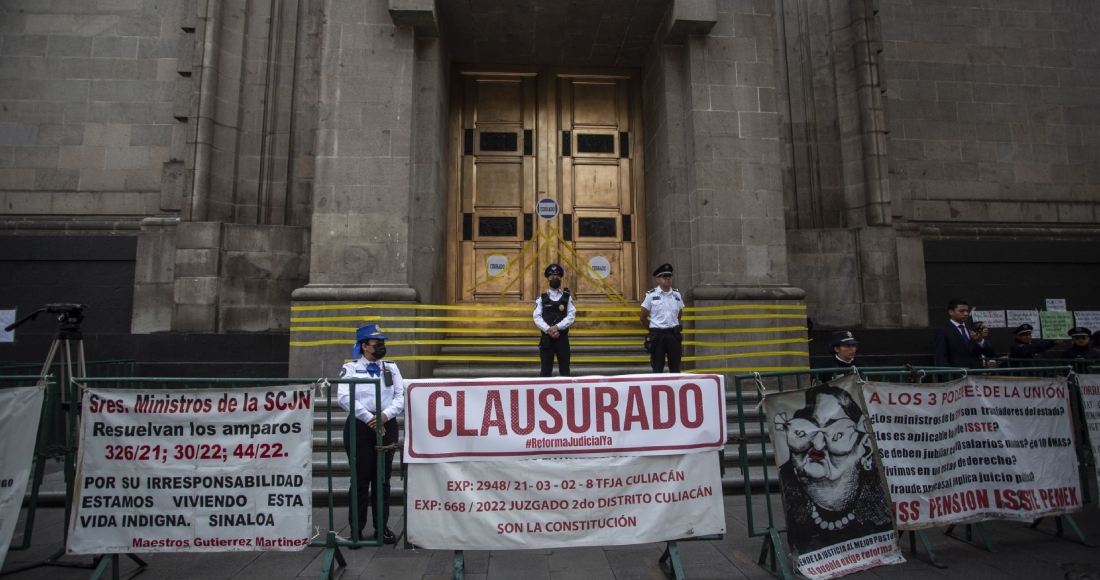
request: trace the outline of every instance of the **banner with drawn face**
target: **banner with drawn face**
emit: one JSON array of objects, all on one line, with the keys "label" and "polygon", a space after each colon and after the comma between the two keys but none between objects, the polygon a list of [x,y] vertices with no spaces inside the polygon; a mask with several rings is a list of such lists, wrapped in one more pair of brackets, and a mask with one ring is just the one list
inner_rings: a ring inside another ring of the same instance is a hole
[{"label": "banner with drawn face", "polygon": [[793,563],[800,573],[811,579],[832,578],[874,567],[905,562],[896,544],[891,507],[866,413],[862,407],[858,381],[853,377],[845,377],[829,383],[802,390],[766,394],[764,407],[776,454]]}]

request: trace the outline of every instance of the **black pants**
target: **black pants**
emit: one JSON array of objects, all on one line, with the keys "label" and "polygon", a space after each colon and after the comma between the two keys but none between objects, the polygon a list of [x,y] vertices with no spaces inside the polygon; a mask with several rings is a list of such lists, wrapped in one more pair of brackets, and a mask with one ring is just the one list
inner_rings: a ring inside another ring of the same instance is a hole
[{"label": "black pants", "polygon": [[541,364],[540,377],[551,377],[555,354],[557,356],[560,376],[566,377],[570,375],[570,346],[567,332],[562,331],[557,339],[551,337],[547,334],[543,333],[540,340],[539,351]]},{"label": "black pants", "polygon": [[680,366],[682,355],[682,334],[674,328],[662,329],[651,328],[650,332],[653,336],[654,348],[650,355],[651,361],[651,368],[653,373],[664,373],[665,359],[667,354],[669,373],[680,373]]},{"label": "black pants", "polygon": [[[356,493],[358,505],[358,524],[361,537],[367,523],[375,524],[374,519],[368,517],[368,509],[372,512],[377,501],[378,488],[375,484],[377,469],[377,460],[375,451],[376,441],[375,431],[359,420],[356,424],[355,441],[356,445],[356,488],[348,491]],[[392,466],[395,450],[385,451],[384,465],[384,476],[382,488],[382,518],[385,526],[389,520]],[[398,424],[395,417],[384,424],[385,432],[383,439],[383,445],[397,444],[398,439]],[[350,420],[344,427],[343,438],[345,450],[351,462]],[[349,525],[354,525],[353,514],[349,500]]]}]

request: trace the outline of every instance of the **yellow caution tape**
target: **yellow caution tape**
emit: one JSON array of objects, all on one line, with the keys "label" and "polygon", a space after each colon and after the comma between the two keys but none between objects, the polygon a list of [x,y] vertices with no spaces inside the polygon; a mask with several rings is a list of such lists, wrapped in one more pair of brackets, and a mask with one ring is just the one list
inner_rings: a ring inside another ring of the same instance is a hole
[{"label": "yellow caution tape", "polygon": [[695,361],[718,360],[738,358],[748,358],[766,356],[792,356],[809,357],[808,353],[797,351],[770,351],[766,352],[730,353],[723,354],[696,356],[686,356],[681,359],[685,361]]},{"label": "yellow caution tape", "polygon": [[[531,322],[530,316],[522,317],[513,317],[433,316],[399,316],[377,315],[362,315],[358,316],[311,317],[292,317],[290,322],[371,322],[394,321],[435,322],[480,322],[484,323],[505,322]],[[726,315],[700,316],[684,316],[682,320],[754,320],[777,319],[805,319],[800,315],[774,314],[728,314]],[[607,317],[585,316],[578,316],[578,321],[599,322],[625,322],[637,325],[638,320],[632,317],[612,316]]]},{"label": "yellow caution tape", "polygon": [[694,346],[706,348],[713,347],[726,347],[755,346],[785,344],[804,343],[811,342],[807,339],[801,338],[792,338],[790,339],[779,339],[750,341],[728,342],[687,341],[682,342],[686,346]]},{"label": "yellow caution tape", "polygon": [[[527,334],[534,331],[531,329],[520,329],[498,328],[493,329],[477,328],[431,327],[403,328],[378,327],[384,333],[454,333],[495,335],[500,334]],[[741,328],[707,329],[684,329],[683,334],[742,334],[796,332],[806,331],[806,327],[794,326],[790,327]],[[643,329],[584,329],[570,328],[570,336],[617,335],[644,335],[648,332]],[[355,333],[357,329],[353,327],[301,326],[290,327],[290,332],[322,332]],[[708,343],[703,346],[720,346],[724,343]],[[805,339],[789,339],[797,341],[805,341]]]},{"label": "yellow caution tape", "polygon": [[682,316],[682,320],[741,320],[764,319],[794,319],[805,320],[805,315],[787,314],[727,314],[723,315],[689,316]]},{"label": "yellow caution tape", "polygon": [[764,309],[787,310],[806,310],[806,305],[728,305],[726,306],[690,307],[683,308],[683,312],[709,312],[731,310],[747,310]]}]

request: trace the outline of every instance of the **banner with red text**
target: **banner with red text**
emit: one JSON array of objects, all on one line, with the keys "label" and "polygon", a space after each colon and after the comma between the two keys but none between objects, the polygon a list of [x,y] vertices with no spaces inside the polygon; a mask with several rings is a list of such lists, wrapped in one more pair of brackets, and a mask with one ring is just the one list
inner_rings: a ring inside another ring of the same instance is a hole
[{"label": "banner with red text", "polygon": [[723,377],[719,375],[663,375],[530,379],[418,380],[406,382],[405,463],[513,460],[569,456],[658,455],[693,453],[721,449],[726,439],[725,395]]},{"label": "banner with red text", "polygon": [[[1091,374],[1077,375],[1082,394],[1082,399],[1089,437],[1089,441],[1093,457],[1100,458],[1100,375]],[[1096,467],[1096,476],[1100,483],[1100,463]]]},{"label": "banner with red text", "polygon": [[309,385],[238,389],[136,390],[86,389],[83,402],[78,463],[67,549],[74,554],[211,551],[302,550],[311,536],[312,497],[311,466],[313,422],[312,395]]},{"label": "banner with red text", "polygon": [[713,452],[643,457],[567,458],[518,461],[427,463],[409,465],[407,531],[410,542],[420,547],[436,549],[479,550],[545,548],[637,544],[724,533],[725,525],[718,452]]},{"label": "banner with red text", "polygon": [[0,566],[4,562],[19,516],[31,470],[45,390],[45,382],[37,386],[0,389]]},{"label": "banner with red text", "polygon": [[839,577],[861,570],[905,562],[896,541],[890,503],[866,413],[862,406],[857,376],[849,375],[826,384],[816,385],[808,389],[765,394],[764,406],[779,474],[789,544],[793,553],[792,564],[802,575],[815,580]]},{"label": "banner with red text", "polygon": [[1078,511],[1082,505],[1066,378],[1019,378],[973,375],[953,382],[933,385],[904,385],[869,382],[862,387],[895,509],[898,529],[915,529],[996,518],[1026,520]]}]

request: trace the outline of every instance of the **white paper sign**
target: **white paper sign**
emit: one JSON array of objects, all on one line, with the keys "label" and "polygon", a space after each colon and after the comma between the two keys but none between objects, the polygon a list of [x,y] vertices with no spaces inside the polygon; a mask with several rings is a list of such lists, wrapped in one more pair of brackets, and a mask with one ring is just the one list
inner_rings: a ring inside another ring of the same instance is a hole
[{"label": "white paper sign", "polygon": [[501,255],[491,255],[487,257],[487,269],[489,277],[497,277],[504,273],[508,266],[508,260],[507,256]]},{"label": "white paper sign", "polygon": [[1066,303],[1066,299],[1054,299],[1048,298],[1045,300],[1046,304],[1046,311],[1067,311]]},{"label": "white paper sign", "polygon": [[976,310],[971,313],[972,322],[981,322],[991,328],[1003,328],[1007,326],[1006,321],[1006,312],[1003,310]]},{"label": "white paper sign", "polygon": [[1015,328],[1023,324],[1030,324],[1033,328],[1033,336],[1042,336],[1041,331],[1040,317],[1037,310],[1006,310],[1006,326],[1009,328]]},{"label": "white paper sign", "polygon": [[[1079,383],[1082,391],[1082,399],[1093,457],[1100,457],[1100,375],[1083,374],[1078,376]],[[1097,464],[1095,474],[1100,483],[1100,464]]]},{"label": "white paper sign", "polygon": [[0,389],[0,480],[3,484],[0,488],[0,566],[4,561],[15,530],[31,470],[34,450],[46,385],[42,382],[39,386]]},{"label": "white paper sign", "polygon": [[996,518],[1026,520],[1078,511],[1082,505],[1066,378],[1037,379],[989,376],[970,377],[938,385],[916,386],[870,382],[863,385],[864,396],[887,479],[898,529],[915,529]]},{"label": "white paper sign", "polygon": [[590,260],[588,264],[591,269],[588,276],[593,277],[592,271],[601,279],[606,279],[611,273],[611,266],[609,261],[603,256],[596,256]]},{"label": "white paper sign", "polygon": [[1074,311],[1075,325],[1079,327],[1084,327],[1089,329],[1093,332],[1100,330],[1100,311]]},{"label": "white paper sign", "polygon": [[135,552],[209,552],[268,550],[291,551],[304,549],[312,535],[311,467],[313,420],[310,385],[240,389],[135,390],[87,389],[83,404],[78,465],[68,540],[69,554],[99,554]]},{"label": "white paper sign", "polygon": [[516,461],[409,464],[407,529],[410,542],[423,548],[483,550],[545,548],[637,544],[724,533],[725,527],[721,482],[717,452],[640,457],[573,458]]},{"label": "white paper sign", "polygon": [[15,330],[5,331],[4,328],[15,322],[16,314],[16,310],[12,309],[5,310],[0,310],[0,343],[9,343],[14,342]]},{"label": "white paper sign", "polygon": [[568,456],[663,455],[720,450],[726,442],[726,426],[724,381],[721,375],[658,375],[507,380],[503,379],[444,380],[426,379],[406,382],[405,463],[512,460]]}]

